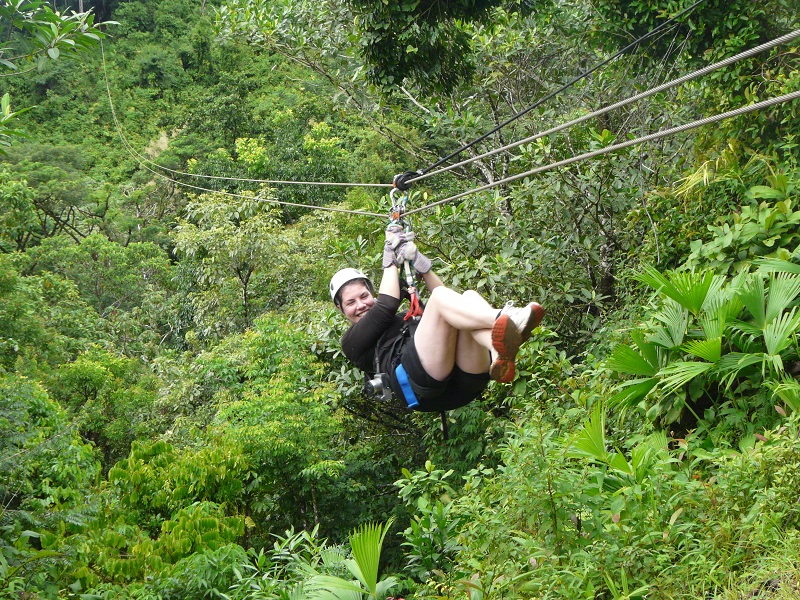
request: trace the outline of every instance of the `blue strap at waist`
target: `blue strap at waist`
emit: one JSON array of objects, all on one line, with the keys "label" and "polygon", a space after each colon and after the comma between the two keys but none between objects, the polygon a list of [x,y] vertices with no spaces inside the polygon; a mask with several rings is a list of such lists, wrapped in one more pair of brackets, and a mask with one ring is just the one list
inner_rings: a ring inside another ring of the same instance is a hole
[{"label": "blue strap at waist", "polygon": [[409,381],[408,376],[402,364],[399,364],[395,370],[395,375],[398,382],[399,383],[407,404],[410,409],[418,407],[419,403]]}]

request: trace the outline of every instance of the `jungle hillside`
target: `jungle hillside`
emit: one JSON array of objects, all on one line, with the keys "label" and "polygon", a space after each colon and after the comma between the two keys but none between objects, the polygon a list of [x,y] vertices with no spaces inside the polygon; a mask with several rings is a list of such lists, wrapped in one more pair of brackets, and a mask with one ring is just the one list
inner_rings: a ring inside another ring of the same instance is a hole
[{"label": "jungle hillside", "polygon": [[[0,0],[0,600],[592,599],[800,599],[800,6],[793,0]],[[349,324],[330,300],[328,281],[338,269],[355,266],[379,281],[385,228],[398,204],[441,280],[457,291],[476,290],[495,307],[538,301],[548,312],[520,353],[512,383],[491,382],[479,400],[440,416],[364,395],[364,376],[343,357],[339,341]]]}]

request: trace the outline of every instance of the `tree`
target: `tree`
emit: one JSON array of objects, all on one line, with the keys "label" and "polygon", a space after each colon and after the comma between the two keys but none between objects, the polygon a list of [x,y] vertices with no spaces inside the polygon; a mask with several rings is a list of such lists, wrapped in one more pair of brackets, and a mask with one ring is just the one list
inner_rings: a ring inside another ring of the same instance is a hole
[{"label": "tree", "polygon": [[[3,25],[5,39],[11,39],[10,47],[0,48],[0,68],[11,71],[15,74],[22,74],[41,67],[46,61],[59,59],[63,53],[68,56],[96,46],[104,36],[99,28],[102,23],[94,25],[94,15],[89,12],[74,13],[66,15],[56,12],[42,0],[3,0],[0,4],[0,21]],[[2,115],[0,115],[0,145],[8,145],[12,139],[20,137],[20,133],[10,128],[10,124],[18,113],[11,113],[9,109],[9,96],[5,95],[2,102]]]},{"label": "tree", "polygon": [[[263,300],[260,293],[251,289],[253,277],[266,271],[272,263],[281,259],[272,255],[280,222],[273,208],[258,196],[243,195],[235,197],[218,194],[204,194],[187,205],[187,218],[180,220],[174,235],[176,254],[192,261],[196,268],[198,287],[192,298],[196,323],[201,326],[201,335],[207,336],[244,329],[250,326],[255,313],[254,300]],[[233,286],[238,289],[238,301],[233,306],[225,304],[225,292]],[[265,190],[262,194],[271,194]]]}]

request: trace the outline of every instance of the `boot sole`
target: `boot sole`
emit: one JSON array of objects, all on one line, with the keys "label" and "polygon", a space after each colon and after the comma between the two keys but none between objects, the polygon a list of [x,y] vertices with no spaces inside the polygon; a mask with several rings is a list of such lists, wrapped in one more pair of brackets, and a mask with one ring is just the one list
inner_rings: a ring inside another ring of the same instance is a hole
[{"label": "boot sole", "polygon": [[494,323],[491,334],[492,344],[499,356],[491,363],[489,372],[491,379],[503,383],[509,383],[515,377],[515,359],[520,347],[522,340],[520,333],[507,315],[500,315]]}]

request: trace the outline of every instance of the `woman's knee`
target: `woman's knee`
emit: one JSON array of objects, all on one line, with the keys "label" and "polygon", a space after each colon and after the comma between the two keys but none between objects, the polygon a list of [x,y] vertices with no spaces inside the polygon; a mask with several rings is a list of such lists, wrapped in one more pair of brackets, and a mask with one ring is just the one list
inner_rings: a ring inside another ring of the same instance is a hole
[{"label": "woman's knee", "polygon": [[439,308],[445,307],[452,297],[454,292],[444,286],[435,287],[431,292],[427,303],[427,307],[431,307],[431,306]]},{"label": "woman's knee", "polygon": [[474,304],[478,304],[482,305],[486,307],[492,307],[489,303],[481,294],[474,290],[465,290],[462,295],[464,299]]}]

